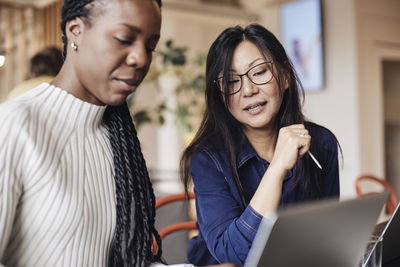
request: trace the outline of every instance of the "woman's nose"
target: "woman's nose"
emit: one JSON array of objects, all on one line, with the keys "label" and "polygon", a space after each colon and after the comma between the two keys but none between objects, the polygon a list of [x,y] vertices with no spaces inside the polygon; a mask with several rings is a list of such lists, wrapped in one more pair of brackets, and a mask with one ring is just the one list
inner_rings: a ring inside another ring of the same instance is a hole
[{"label": "woman's nose", "polygon": [[246,96],[251,96],[254,94],[258,93],[259,88],[258,87],[256,84],[254,84],[246,75],[242,77],[242,86],[241,90],[243,91],[243,95]]},{"label": "woman's nose", "polygon": [[132,66],[137,68],[141,68],[148,65],[149,58],[147,52],[146,48],[139,45],[136,45],[136,46],[132,48],[128,55],[126,59],[126,63],[130,66]]}]

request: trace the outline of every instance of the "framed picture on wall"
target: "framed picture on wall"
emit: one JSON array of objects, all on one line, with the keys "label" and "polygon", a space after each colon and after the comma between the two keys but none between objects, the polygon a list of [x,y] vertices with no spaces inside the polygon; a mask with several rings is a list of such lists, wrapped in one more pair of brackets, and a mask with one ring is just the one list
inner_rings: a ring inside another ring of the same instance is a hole
[{"label": "framed picture on wall", "polygon": [[281,6],[281,14],[280,12],[281,23],[282,43],[295,68],[297,74],[301,81],[305,91],[316,91],[321,90],[324,86],[324,68],[323,45],[322,9],[320,0],[300,0],[292,2],[286,3]]}]

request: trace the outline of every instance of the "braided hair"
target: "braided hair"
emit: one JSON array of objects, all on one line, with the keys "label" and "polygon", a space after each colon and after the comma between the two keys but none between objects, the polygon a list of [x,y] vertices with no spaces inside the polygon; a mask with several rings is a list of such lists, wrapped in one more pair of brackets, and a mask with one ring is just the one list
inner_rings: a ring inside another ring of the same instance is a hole
[{"label": "braided hair", "polygon": [[[119,106],[108,106],[105,112],[103,120],[108,130],[113,155],[115,174],[116,210],[117,215],[115,232],[109,255],[109,266],[141,266],[148,266],[150,262],[160,261],[162,251],[160,238],[154,226],[155,218],[155,198],[152,186],[140,146],[136,131],[126,102]],[[68,44],[65,28],[67,22],[77,17],[81,17],[84,22],[90,25],[90,16],[95,14],[93,10],[96,4],[104,2],[106,0],[65,0],[62,9],[62,19],[61,26],[64,36],[62,37],[64,45],[63,55],[66,56],[66,48]],[[153,254],[151,248],[154,236],[158,246],[157,254]],[[159,6],[161,7],[161,0],[156,0]]]},{"label": "braided hair", "polygon": [[154,227],[155,208],[155,199],[152,187],[141,150],[139,141],[126,102],[120,106],[115,107],[111,106],[107,107],[104,117],[104,121],[108,129],[112,148],[115,168],[115,176],[117,207],[117,225],[111,252],[110,257],[109,266],[145,266],[148,262],[160,260],[161,252],[161,246],[156,256],[152,254],[151,247],[154,235],[160,247],[161,243],[158,233]]}]

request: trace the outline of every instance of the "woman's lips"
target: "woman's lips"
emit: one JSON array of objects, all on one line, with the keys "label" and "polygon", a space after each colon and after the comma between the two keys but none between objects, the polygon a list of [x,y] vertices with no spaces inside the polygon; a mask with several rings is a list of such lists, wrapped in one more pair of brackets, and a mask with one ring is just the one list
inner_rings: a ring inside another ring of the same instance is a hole
[{"label": "woman's lips", "polygon": [[255,103],[248,105],[244,108],[244,110],[253,115],[256,115],[260,113],[264,108],[267,103],[268,102],[258,102],[256,103]]},{"label": "woman's lips", "polygon": [[141,83],[139,81],[132,79],[128,79],[116,78],[115,80],[121,85],[124,91],[128,91],[132,92],[136,90],[137,86]]}]

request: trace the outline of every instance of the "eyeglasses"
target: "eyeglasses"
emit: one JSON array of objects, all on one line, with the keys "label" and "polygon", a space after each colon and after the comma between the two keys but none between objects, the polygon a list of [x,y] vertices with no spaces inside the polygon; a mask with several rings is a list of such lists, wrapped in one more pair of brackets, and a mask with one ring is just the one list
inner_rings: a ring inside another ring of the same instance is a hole
[{"label": "eyeglasses", "polygon": [[229,95],[235,94],[241,90],[242,84],[242,77],[247,76],[250,81],[254,84],[258,85],[262,85],[267,83],[271,81],[273,77],[272,68],[272,62],[265,62],[258,64],[249,69],[246,73],[242,74],[230,74],[230,75],[227,81],[224,76],[217,78],[214,82],[223,93],[227,90]]}]

